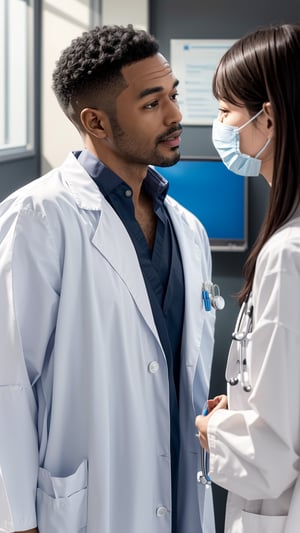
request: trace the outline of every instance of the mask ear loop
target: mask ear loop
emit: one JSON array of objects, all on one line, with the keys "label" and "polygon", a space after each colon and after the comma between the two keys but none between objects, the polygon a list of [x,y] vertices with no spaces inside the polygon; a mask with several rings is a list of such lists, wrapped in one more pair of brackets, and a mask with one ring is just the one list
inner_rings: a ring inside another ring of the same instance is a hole
[{"label": "mask ear loop", "polygon": [[[253,121],[261,114],[266,111],[264,109],[263,107],[261,110],[252,117],[244,124],[238,128],[238,131],[242,130],[244,128]],[[271,138],[267,138],[267,139],[264,145],[263,146],[254,157],[257,158],[258,158],[271,142]]]},{"label": "mask ear loop", "polygon": [[239,131],[244,128],[253,121],[262,113],[264,112],[264,108],[261,109],[261,110],[248,120],[248,121],[238,128]]},{"label": "mask ear loop", "polygon": [[256,155],[253,157],[258,158],[267,147],[270,143],[271,142],[271,138],[267,138],[267,141],[266,142]]}]

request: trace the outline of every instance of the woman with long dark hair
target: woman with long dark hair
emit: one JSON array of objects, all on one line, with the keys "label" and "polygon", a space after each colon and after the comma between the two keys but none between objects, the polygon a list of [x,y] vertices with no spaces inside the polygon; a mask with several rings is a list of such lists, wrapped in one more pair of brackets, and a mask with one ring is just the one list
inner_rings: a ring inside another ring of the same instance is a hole
[{"label": "woman with long dark hair", "polygon": [[225,54],[218,65],[213,82],[213,92],[219,103],[219,114],[213,125],[213,143],[227,167],[239,174],[251,176],[262,175],[270,185],[270,201],[264,224],[245,265],[245,283],[240,294],[241,311],[237,323],[227,365],[228,397],[221,395],[208,401],[208,416],[199,415],[196,420],[201,446],[210,452],[210,476],[213,481],[229,491],[225,525],[225,533],[294,533],[299,530],[300,516],[300,249],[300,25],[285,24],[259,29],[237,41]]}]

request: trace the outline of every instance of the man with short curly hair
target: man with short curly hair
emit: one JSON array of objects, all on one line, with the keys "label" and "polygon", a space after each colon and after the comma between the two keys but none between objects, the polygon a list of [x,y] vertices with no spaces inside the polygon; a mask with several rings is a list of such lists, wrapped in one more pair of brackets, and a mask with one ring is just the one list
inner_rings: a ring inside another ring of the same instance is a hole
[{"label": "man with short curly hair", "polygon": [[200,453],[194,429],[194,415],[206,400],[213,346],[214,313],[205,311],[201,302],[202,284],[211,278],[211,259],[207,235],[200,222],[167,194],[168,184],[152,166],[173,166],[180,158],[181,116],[177,101],[177,80],[154,37],[129,25],[97,27],[74,40],[58,60],[53,76],[53,88],[59,103],[82,137],[83,149],[70,153],[62,165],[8,197],[0,206],[0,416],[0,530],[52,533],[210,533],[214,531],[211,492],[196,482]]}]

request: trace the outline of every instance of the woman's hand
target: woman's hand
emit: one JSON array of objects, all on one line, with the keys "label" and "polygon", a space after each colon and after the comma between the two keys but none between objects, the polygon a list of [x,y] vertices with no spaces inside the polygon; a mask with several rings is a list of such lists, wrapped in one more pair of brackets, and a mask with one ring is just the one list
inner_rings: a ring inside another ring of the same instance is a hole
[{"label": "woman's hand", "polygon": [[198,430],[198,434],[201,446],[208,451],[207,428],[210,416],[218,409],[227,409],[227,395],[220,395],[213,398],[214,399],[209,399],[207,403],[208,413],[206,416],[198,415],[195,420],[195,424]]}]

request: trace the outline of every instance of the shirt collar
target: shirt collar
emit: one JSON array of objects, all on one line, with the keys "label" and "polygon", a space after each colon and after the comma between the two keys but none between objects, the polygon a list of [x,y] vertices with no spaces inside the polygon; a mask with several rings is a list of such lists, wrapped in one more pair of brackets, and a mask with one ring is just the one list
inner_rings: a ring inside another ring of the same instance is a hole
[{"label": "shirt collar", "polygon": [[[104,196],[110,196],[113,190],[121,186],[122,190],[124,187],[130,188],[120,177],[107,167],[95,156],[85,149],[77,152],[73,152],[79,162],[90,176],[97,184]],[[152,198],[160,203],[164,201],[168,191],[169,185],[168,181],[159,174],[153,167],[149,166],[148,169],[147,174],[143,182],[143,186],[145,190]]]}]

